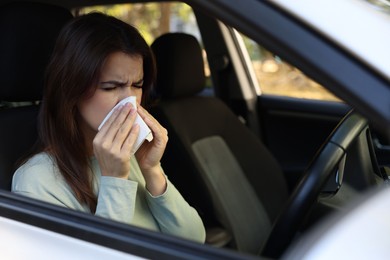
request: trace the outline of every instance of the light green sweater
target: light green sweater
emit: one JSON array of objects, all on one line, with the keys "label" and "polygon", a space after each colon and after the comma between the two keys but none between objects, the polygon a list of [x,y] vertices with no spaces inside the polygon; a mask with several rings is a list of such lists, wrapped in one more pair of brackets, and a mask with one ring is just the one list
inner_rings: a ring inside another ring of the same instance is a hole
[{"label": "light green sweater", "polygon": [[[174,186],[167,179],[167,188],[164,194],[154,197],[145,189],[145,182],[135,157],[130,158],[131,172],[128,180],[113,177],[101,176],[100,168],[96,159],[92,157],[91,162],[92,168],[95,175],[94,182],[94,189],[98,199],[97,207],[95,215],[137,226],[164,233],[173,235],[200,242],[204,242],[205,238],[205,230],[202,221],[195,209],[188,204]],[[85,205],[80,204],[67,184],[60,173],[58,168],[49,155],[45,153],[41,153],[34,156],[18,169],[13,176],[12,191],[27,196],[72,209],[90,213],[90,209]]]}]

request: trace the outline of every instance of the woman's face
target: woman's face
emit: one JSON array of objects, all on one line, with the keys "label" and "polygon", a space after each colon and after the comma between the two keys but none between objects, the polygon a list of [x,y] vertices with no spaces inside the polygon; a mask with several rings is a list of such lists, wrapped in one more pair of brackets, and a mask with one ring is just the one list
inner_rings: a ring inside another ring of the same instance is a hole
[{"label": "woman's face", "polygon": [[78,106],[81,117],[80,125],[86,134],[91,133],[96,133],[99,125],[112,108],[121,100],[129,96],[136,96],[137,104],[141,103],[143,79],[143,61],[141,56],[131,56],[121,52],[115,52],[108,56],[101,70],[97,88],[93,95],[81,100]]}]

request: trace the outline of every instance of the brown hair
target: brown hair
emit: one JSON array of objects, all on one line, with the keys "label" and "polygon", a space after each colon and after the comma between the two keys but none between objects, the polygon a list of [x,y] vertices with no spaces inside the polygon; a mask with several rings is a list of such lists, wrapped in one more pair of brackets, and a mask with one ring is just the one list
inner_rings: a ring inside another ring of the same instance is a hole
[{"label": "brown hair", "polygon": [[62,175],[80,203],[88,205],[92,212],[96,211],[97,198],[93,191],[92,178],[89,155],[88,155],[83,134],[78,127],[79,112],[77,106],[80,100],[95,91],[101,67],[110,53],[120,51],[130,55],[140,55],[143,59],[144,81],[142,103],[145,104],[145,99],[150,92],[155,78],[155,64],[151,50],[139,32],[132,26],[113,17],[98,13],[91,13],[73,19],[63,28],[58,38],[50,61],[46,71],[44,95],[42,105],[39,126],[39,141],[41,145],[41,150],[47,151],[54,159]]}]

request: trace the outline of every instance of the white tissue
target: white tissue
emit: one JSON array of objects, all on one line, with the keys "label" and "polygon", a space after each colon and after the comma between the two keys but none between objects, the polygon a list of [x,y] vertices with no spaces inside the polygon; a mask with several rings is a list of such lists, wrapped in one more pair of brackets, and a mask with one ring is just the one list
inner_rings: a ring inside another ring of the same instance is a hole
[{"label": "white tissue", "polygon": [[[138,112],[134,123],[139,125],[140,129],[139,134],[134,146],[135,146],[134,153],[135,153],[144,141],[145,140],[150,141],[148,142],[152,141],[153,137],[152,133],[150,129],[139,115]],[[136,100],[136,96],[130,96],[120,101],[107,115],[103,120],[101,124],[99,125],[98,130],[102,129],[101,128],[107,120],[112,114],[114,110],[118,107],[127,103],[131,103],[136,110],[137,110]]]}]

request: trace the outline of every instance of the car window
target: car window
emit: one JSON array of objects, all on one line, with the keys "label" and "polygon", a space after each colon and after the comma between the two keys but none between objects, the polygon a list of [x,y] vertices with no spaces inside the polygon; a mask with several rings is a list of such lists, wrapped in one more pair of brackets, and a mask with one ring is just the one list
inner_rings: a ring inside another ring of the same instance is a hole
[{"label": "car window", "polygon": [[104,5],[79,8],[73,10],[73,14],[76,16],[96,11],[105,13],[111,15],[136,27],[141,33],[150,46],[156,38],[163,34],[171,32],[181,32],[193,35],[197,38],[203,50],[203,58],[205,66],[206,86],[204,93],[208,95],[212,94],[212,83],[206,53],[203,47],[203,43],[193,10],[189,5],[177,2],[165,2],[161,3],[149,3],[127,4]]},{"label": "car window", "polygon": [[251,60],[259,85],[262,94],[267,95],[288,96],[288,97],[309,99],[339,102],[343,102],[335,96],[322,86],[310,78],[297,68],[291,65],[278,56],[274,54],[244,35],[241,35]]}]

